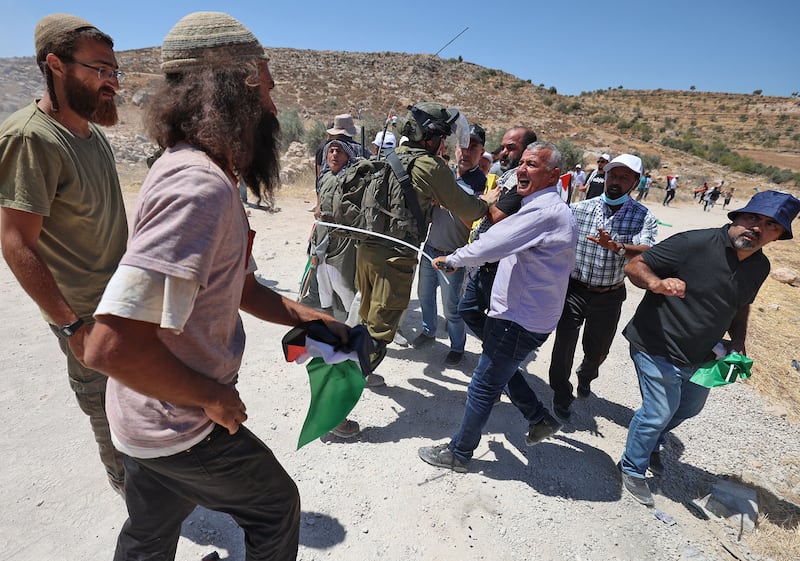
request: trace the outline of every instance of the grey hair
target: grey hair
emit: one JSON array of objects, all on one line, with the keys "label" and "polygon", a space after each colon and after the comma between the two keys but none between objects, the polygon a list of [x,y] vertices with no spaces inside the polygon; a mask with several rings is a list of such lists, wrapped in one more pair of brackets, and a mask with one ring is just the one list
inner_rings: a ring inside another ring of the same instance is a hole
[{"label": "grey hair", "polygon": [[547,165],[549,170],[556,168],[561,169],[563,164],[563,158],[562,154],[556,145],[552,143],[543,141],[537,141],[531,143],[526,146],[525,151],[531,151],[545,149],[549,150],[550,154],[547,160]]}]

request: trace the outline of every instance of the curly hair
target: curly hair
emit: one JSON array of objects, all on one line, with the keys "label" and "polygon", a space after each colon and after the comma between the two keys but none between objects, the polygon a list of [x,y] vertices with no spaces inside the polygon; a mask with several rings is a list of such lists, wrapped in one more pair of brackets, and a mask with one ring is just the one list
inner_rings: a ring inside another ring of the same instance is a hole
[{"label": "curly hair", "polygon": [[277,186],[279,175],[277,141],[279,126],[276,118],[262,107],[261,92],[259,86],[260,63],[255,61],[235,66],[206,68],[179,74],[168,74],[146,109],[145,123],[150,135],[162,149],[172,147],[181,142],[186,142],[203,150],[220,166],[235,172],[260,199],[262,187],[269,193]]}]

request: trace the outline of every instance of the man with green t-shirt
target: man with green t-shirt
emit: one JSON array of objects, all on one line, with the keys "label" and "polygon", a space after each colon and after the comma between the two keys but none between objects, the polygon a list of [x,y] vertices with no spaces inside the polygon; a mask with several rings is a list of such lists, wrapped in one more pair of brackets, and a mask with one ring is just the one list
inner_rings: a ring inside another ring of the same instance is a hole
[{"label": "man with green t-shirt", "polygon": [[124,75],[118,69],[112,39],[85,20],[68,14],[54,14],[44,17],[35,28],[36,59],[46,82],[45,96],[10,116],[0,127],[0,240],[3,256],[22,287],[38,305],[66,356],[70,385],[82,410],[89,418],[110,483],[120,493],[124,487],[124,472],[120,453],[112,445],[105,410],[106,376],[82,366],[84,341],[92,315],[109,280],[126,248],[127,226],[124,204],[111,147],[98,125],[109,126],[118,122],[114,98]]}]

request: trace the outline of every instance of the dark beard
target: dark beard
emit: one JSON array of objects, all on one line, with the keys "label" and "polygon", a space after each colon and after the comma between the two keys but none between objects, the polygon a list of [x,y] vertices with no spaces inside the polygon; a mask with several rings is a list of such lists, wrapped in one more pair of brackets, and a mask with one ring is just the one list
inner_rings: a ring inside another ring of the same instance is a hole
[{"label": "dark beard", "polygon": [[279,185],[280,159],[279,153],[280,127],[278,119],[265,109],[262,114],[260,121],[254,131],[253,151],[252,160],[248,169],[240,171],[240,176],[250,190],[257,198],[260,204],[262,196],[267,198],[267,203],[271,206],[273,199],[273,194]]},{"label": "dark beard", "polygon": [[518,167],[522,157],[522,152],[517,157],[508,160],[508,164],[503,166],[502,161],[500,166],[503,173]]},{"label": "dark beard", "polygon": [[94,92],[68,71],[65,81],[65,93],[66,101],[70,108],[81,117],[91,122],[104,126],[114,126],[118,121],[117,109],[114,98],[106,100],[100,97],[102,92],[114,91],[106,85]]}]

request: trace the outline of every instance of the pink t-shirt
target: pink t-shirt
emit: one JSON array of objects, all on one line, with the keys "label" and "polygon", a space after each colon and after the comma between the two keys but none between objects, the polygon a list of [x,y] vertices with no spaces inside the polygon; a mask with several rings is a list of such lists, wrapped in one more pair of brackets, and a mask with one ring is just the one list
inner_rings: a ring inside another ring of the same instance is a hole
[{"label": "pink t-shirt", "polygon": [[[246,274],[249,226],[237,189],[221,169],[203,152],[185,143],[165,151],[150,170],[139,194],[132,235],[121,263],[196,282],[200,287],[193,309],[180,335],[165,329],[159,330],[159,337],[175,356],[189,367],[225,384],[235,383],[244,348],[245,336],[238,310]],[[185,443],[188,449],[214,425],[201,408],[180,406],[147,397],[109,378],[106,404],[109,423],[116,440],[124,446],[157,450],[167,448],[172,454]]]}]

